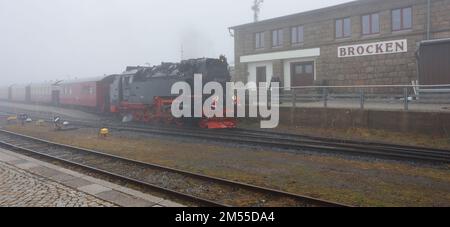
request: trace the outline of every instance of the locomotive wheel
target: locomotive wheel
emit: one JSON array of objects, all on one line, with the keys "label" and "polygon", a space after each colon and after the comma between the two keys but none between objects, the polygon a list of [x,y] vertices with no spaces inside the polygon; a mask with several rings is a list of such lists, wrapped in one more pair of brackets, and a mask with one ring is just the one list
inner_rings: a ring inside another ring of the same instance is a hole
[{"label": "locomotive wheel", "polygon": [[137,121],[141,121],[142,119],[142,114],[139,112],[135,112],[133,115],[133,116],[136,122]]},{"label": "locomotive wheel", "polygon": [[143,121],[147,123],[149,123],[151,121],[151,117],[149,113],[147,112],[143,114]]},{"label": "locomotive wheel", "polygon": [[175,121],[175,125],[178,127],[183,127],[184,126],[184,122],[180,119],[176,119]]},{"label": "locomotive wheel", "polygon": [[202,121],[199,122],[199,127],[203,129],[208,129],[209,128],[206,122],[202,120]]},{"label": "locomotive wheel", "polygon": [[184,126],[184,122],[180,119],[176,118],[172,118],[171,123],[171,125],[173,125],[179,128],[183,127]]}]

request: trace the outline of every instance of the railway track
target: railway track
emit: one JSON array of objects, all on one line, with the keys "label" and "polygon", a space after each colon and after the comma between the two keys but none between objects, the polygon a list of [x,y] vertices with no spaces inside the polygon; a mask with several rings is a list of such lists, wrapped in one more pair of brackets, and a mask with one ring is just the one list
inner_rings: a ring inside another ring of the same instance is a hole
[{"label": "railway track", "polygon": [[[292,151],[313,151],[325,153],[336,153],[375,157],[398,160],[415,161],[438,163],[450,163],[450,151],[446,150],[388,144],[360,141],[343,140],[282,133],[267,132],[256,130],[239,129],[231,130],[217,130],[213,131],[194,129],[186,129],[182,130],[175,128],[144,126],[127,126],[115,124],[103,124],[103,126],[119,131],[135,132],[180,137],[186,137],[214,141],[263,147],[280,149],[284,149]],[[93,127],[92,123],[86,123],[76,122],[74,123],[88,127]]]},{"label": "railway track", "polygon": [[324,153],[333,153],[348,154],[360,156],[367,156],[387,159],[439,163],[450,163],[450,151],[446,150],[391,144],[349,140],[345,140],[310,136],[259,130],[240,129],[228,130],[213,130],[215,131],[187,128],[183,129],[148,125],[144,126],[140,125],[132,124],[127,125],[115,123],[111,120],[106,120],[103,122],[82,121],[77,119],[67,118],[72,124],[85,127],[107,127],[113,130],[131,132],[168,136],[193,138],[197,139],[254,146],[281,149],[297,152],[306,151],[312,151]]},{"label": "railway track", "polygon": [[7,131],[0,130],[0,145],[7,148],[18,151],[40,156],[78,167],[96,173],[102,174],[112,178],[131,183],[153,190],[157,190],[168,195],[203,206],[271,207],[276,206],[303,207],[345,207],[345,205],[281,191],[257,186],[213,177],[152,164],[132,160],[99,152],[51,142]]}]

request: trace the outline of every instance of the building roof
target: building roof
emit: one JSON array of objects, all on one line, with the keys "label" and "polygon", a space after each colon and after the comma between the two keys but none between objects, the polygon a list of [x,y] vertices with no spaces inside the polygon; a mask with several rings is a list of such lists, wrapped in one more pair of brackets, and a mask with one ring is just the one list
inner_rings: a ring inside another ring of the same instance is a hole
[{"label": "building roof", "polygon": [[310,15],[323,12],[335,10],[337,9],[349,7],[357,5],[369,3],[369,2],[380,1],[378,0],[355,0],[350,2],[332,6],[327,7],[309,11],[293,14],[274,18],[251,23],[244,24],[231,27],[229,28],[234,30],[236,29],[243,28],[249,26],[262,25],[268,23],[285,20],[298,17],[299,16],[303,16]]},{"label": "building roof", "polygon": [[68,84],[79,83],[92,82],[96,82],[101,81],[107,76],[101,76],[97,77],[83,78],[78,79],[64,80],[59,84]]},{"label": "building roof", "polygon": [[438,44],[446,43],[450,43],[450,38],[446,38],[444,39],[440,39],[428,40],[422,41],[420,42],[420,46],[439,45]]}]

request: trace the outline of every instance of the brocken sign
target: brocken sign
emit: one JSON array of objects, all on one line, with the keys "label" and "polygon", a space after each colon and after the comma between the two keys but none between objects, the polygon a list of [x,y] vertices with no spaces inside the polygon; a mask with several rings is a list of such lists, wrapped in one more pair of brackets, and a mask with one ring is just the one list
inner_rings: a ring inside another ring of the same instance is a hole
[{"label": "brocken sign", "polygon": [[338,47],[338,58],[350,57],[354,57],[374,55],[387,54],[402,53],[407,52],[407,39],[403,40],[399,40],[382,42],[363,44]]}]

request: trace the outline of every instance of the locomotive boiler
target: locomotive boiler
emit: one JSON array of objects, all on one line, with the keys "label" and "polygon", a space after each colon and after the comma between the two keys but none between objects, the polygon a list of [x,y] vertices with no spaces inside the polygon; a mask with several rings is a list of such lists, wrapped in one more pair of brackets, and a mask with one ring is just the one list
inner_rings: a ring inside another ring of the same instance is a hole
[{"label": "locomotive boiler", "polygon": [[[222,56],[218,59],[206,58],[186,60],[179,63],[163,63],[160,65],[149,67],[135,66],[137,67],[127,67],[124,73],[111,76],[105,79],[111,81],[110,90],[110,104],[111,112],[119,115],[124,118],[131,120],[152,123],[159,123],[181,125],[197,125],[203,128],[233,128],[237,125],[235,119],[225,118],[186,118],[178,119],[173,117],[171,113],[171,106],[176,97],[171,94],[172,85],[178,82],[183,81],[189,84],[193,89],[194,77],[195,74],[203,74],[203,84],[214,81],[223,84],[230,81],[231,79],[226,58]],[[192,95],[191,98],[197,98]],[[205,99],[208,97],[201,97]]]}]

